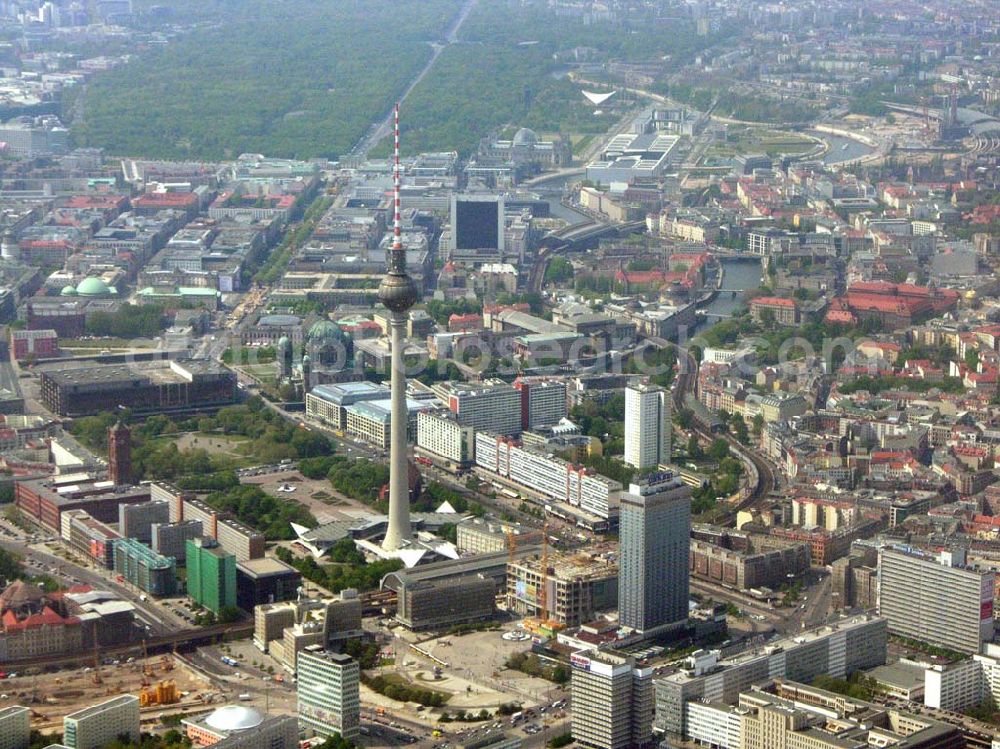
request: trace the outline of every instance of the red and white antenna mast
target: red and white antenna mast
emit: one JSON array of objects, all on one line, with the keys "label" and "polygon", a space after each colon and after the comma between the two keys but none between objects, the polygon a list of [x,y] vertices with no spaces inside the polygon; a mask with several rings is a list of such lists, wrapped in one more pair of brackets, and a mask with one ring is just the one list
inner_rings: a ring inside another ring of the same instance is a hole
[{"label": "red and white antenna mast", "polygon": [[394,108],[394,163],[393,167],[394,197],[394,206],[393,251],[403,251],[401,236],[401,210],[400,187],[400,151],[399,118],[399,103],[397,102]]}]

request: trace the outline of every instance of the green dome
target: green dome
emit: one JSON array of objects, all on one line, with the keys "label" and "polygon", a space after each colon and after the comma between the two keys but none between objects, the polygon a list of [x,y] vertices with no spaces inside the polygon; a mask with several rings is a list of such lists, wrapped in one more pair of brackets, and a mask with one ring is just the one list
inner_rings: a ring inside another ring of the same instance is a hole
[{"label": "green dome", "polygon": [[62,289],[60,293],[61,296],[77,296],[77,290],[74,286],[70,285],[65,285]]},{"label": "green dome", "polygon": [[341,328],[334,323],[327,320],[320,320],[311,327],[307,335],[308,341],[313,343],[322,344],[330,342],[345,340],[347,336]]},{"label": "green dome", "polygon": [[84,296],[106,296],[111,293],[109,288],[105,282],[98,278],[94,277],[89,277],[80,282],[76,289],[78,294]]},{"label": "green dome", "polygon": [[290,348],[291,344],[290,339],[286,336],[281,336],[277,342],[277,346],[278,350],[285,350]]}]

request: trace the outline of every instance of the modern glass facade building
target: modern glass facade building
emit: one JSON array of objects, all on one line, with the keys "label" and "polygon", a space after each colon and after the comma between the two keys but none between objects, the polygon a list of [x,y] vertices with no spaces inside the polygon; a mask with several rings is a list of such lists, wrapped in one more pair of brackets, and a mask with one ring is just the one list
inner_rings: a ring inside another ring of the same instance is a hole
[{"label": "modern glass facade building", "polygon": [[359,694],[360,674],[359,664],[347,655],[329,652],[318,646],[311,646],[298,654],[297,673],[298,710],[301,729],[315,735],[328,737],[336,733],[349,740],[355,740],[360,732],[360,698]]},{"label": "modern glass facade building", "polygon": [[187,540],[186,547],[188,595],[196,602],[216,614],[226,607],[236,607],[237,600],[236,557],[226,551],[213,540],[199,538]]}]

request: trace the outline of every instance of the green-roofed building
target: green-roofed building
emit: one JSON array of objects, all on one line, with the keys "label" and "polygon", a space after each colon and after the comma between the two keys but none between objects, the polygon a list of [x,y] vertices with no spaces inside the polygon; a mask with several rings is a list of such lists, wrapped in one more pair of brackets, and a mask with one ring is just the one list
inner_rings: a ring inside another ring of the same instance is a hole
[{"label": "green-roofed building", "polygon": [[227,552],[212,539],[189,539],[186,544],[187,584],[189,598],[216,614],[226,607],[235,607],[237,600],[236,559],[234,555]]}]

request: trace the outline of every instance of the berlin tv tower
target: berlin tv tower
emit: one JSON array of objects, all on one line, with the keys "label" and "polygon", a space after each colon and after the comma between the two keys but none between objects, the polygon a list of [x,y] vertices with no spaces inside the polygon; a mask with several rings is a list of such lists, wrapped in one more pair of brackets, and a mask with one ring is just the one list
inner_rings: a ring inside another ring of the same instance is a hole
[{"label": "berlin tv tower", "polygon": [[418,300],[417,287],[406,271],[406,256],[401,237],[399,135],[399,103],[394,108],[394,213],[393,244],[389,254],[387,272],[378,289],[378,298],[390,312],[391,388],[389,509],[388,528],[381,547],[387,551],[395,551],[412,538],[410,521],[407,446],[407,427],[406,382],[403,350],[408,311]]}]

